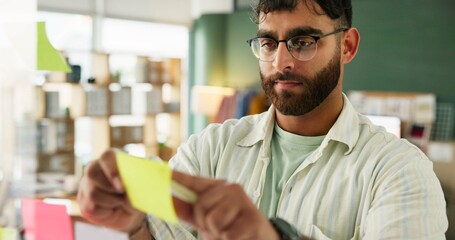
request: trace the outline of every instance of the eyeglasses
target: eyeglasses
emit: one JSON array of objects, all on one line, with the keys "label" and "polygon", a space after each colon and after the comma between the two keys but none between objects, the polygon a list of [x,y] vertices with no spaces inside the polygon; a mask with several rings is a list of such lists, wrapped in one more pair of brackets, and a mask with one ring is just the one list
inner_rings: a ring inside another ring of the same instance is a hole
[{"label": "eyeglasses", "polygon": [[253,54],[261,61],[270,62],[275,59],[279,43],[282,42],[286,43],[286,46],[290,54],[296,59],[302,61],[308,61],[312,59],[315,55],[317,51],[317,42],[321,39],[334,34],[346,31],[349,28],[341,28],[332,32],[319,36],[296,36],[286,40],[278,40],[270,38],[261,37],[257,37],[247,40],[247,42],[252,50]]}]

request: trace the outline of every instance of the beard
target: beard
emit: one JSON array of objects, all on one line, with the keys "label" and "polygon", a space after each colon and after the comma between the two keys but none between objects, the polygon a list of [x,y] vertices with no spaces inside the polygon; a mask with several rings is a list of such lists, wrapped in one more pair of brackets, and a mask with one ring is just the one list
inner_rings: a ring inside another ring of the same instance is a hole
[{"label": "beard", "polygon": [[[317,107],[324,101],[337,85],[340,77],[340,51],[338,48],[337,52],[327,65],[312,78],[308,78],[300,75],[288,72],[284,73],[277,73],[267,77],[260,71],[261,83],[266,95],[279,112],[285,115],[299,116],[310,112]],[[303,86],[304,90],[301,94],[296,94],[290,91],[282,89],[279,93],[274,88],[276,80],[291,80],[300,82]]]}]

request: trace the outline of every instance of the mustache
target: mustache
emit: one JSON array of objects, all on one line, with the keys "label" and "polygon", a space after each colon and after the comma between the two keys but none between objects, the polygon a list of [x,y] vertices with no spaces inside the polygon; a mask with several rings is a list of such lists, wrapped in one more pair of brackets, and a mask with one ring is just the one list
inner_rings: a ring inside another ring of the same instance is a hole
[{"label": "mustache", "polygon": [[278,80],[291,81],[297,81],[302,83],[306,82],[306,79],[303,77],[299,75],[294,73],[287,72],[285,73],[276,73],[272,75],[267,77],[266,80],[274,82]]}]

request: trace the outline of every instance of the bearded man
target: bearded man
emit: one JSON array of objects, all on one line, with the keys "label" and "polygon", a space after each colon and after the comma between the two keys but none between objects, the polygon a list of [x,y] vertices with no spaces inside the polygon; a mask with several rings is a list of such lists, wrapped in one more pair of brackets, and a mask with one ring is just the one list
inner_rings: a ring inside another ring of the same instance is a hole
[{"label": "bearded man", "polygon": [[130,233],[130,239],[230,239],[234,240],[249,239],[271,240],[290,239],[445,239],[444,234],[448,226],[443,193],[430,161],[418,148],[374,125],[365,117],[356,112],[342,91],[344,68],[356,55],[360,39],[358,30],[352,26],[352,8],[350,0],[260,0],[255,10],[258,29],[257,36],[247,41],[259,62],[262,85],[272,104],[267,112],[209,126],[199,134],[191,136],[169,163],[174,170],[173,179],[195,192],[199,199],[192,205],[174,198],[177,214],[187,225],[170,225],[131,207],[126,199],[118,173],[114,153],[110,150],[89,166],[81,184],[78,198],[83,215],[90,221]]}]

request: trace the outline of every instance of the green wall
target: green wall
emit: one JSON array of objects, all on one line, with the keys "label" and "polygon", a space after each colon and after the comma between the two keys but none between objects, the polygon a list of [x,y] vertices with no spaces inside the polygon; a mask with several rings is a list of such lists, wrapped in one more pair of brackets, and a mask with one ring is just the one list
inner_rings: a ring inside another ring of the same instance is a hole
[{"label": "green wall", "polygon": [[229,86],[238,89],[252,88],[253,84],[260,86],[259,69],[258,61],[251,51],[246,41],[246,40],[255,36],[257,31],[257,25],[250,20],[249,12],[244,11],[242,12],[238,12],[228,15],[227,24],[227,46],[228,51],[226,53],[226,65],[227,81]]},{"label": "green wall", "polygon": [[438,102],[447,102],[455,105],[455,77],[452,72],[455,68],[455,13],[455,0],[439,0],[435,1],[421,0],[399,0],[363,1],[353,1],[354,9],[354,26],[360,30],[361,40],[358,54],[353,62],[347,66],[344,86],[346,90],[369,90],[419,92],[431,92],[436,94]]},{"label": "green wall", "polygon": [[[246,40],[254,36],[257,30],[257,26],[249,20],[249,13],[246,11],[229,14],[212,14],[202,15],[199,19],[195,20],[190,36],[189,77],[189,90],[192,86],[199,85],[207,85],[231,87],[239,89],[251,88],[252,85],[259,84],[258,71],[258,62],[247,45]],[[188,120],[188,134],[200,132],[207,124],[207,118],[202,116],[195,115],[190,112]],[[191,92],[188,92],[189,102],[191,101]]]},{"label": "green wall", "polygon": [[[210,15],[204,15],[195,21],[191,32],[190,33],[189,74],[189,83],[188,102],[191,102],[191,87],[197,85],[214,85],[221,86],[226,84],[226,54],[227,50],[226,45],[227,40],[226,23],[226,14],[212,14]],[[203,129],[207,124],[207,117],[193,114],[189,110],[188,123],[188,134],[196,133]]]},{"label": "green wall", "polygon": [[[435,1],[421,0],[353,0],[353,25],[359,29],[361,36],[361,42],[357,57],[346,67],[344,91],[355,90],[425,92],[432,92],[436,94],[438,102],[447,102],[455,105],[455,78],[450,69],[455,70],[455,11],[455,0],[439,0]],[[218,39],[222,36],[227,41],[214,44],[206,42],[202,44],[196,37],[191,44],[195,52],[193,60],[197,71],[205,72],[196,76],[204,76],[206,79],[196,78],[202,84],[221,85],[230,86],[242,89],[259,83],[258,64],[247,45],[245,40],[255,35],[257,27],[250,20],[250,14],[247,10],[234,13],[203,16],[195,22],[192,34],[197,35],[203,27],[208,31],[205,37],[198,37],[207,41],[213,37]],[[214,71],[209,64],[203,62],[216,61],[216,67],[224,67],[224,77],[222,83],[207,74]],[[190,133],[200,130],[190,126]],[[205,51],[212,54],[200,54],[196,53]],[[205,55],[211,59],[202,59]]]},{"label": "green wall", "polygon": [[384,0],[380,1],[354,1],[354,25],[359,29],[361,36],[361,42],[357,58],[347,67],[345,89],[362,89],[400,91],[419,91],[436,93],[439,101],[455,103],[455,83],[453,73],[449,71],[455,67],[455,16],[453,12],[455,5],[454,0],[440,0],[436,1],[418,0]]}]

